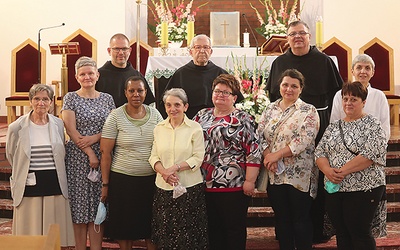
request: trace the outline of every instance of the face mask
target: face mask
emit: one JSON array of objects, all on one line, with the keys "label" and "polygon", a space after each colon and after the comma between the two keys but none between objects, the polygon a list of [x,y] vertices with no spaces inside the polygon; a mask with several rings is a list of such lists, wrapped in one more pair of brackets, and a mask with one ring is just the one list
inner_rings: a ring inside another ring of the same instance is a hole
[{"label": "face mask", "polygon": [[173,194],[173,198],[175,199],[179,197],[185,193],[187,192],[186,188],[179,183],[180,184],[174,185]]},{"label": "face mask", "polygon": [[340,188],[340,185],[338,184],[333,183],[329,181],[328,180],[325,184],[325,190],[329,193],[331,194],[334,193],[338,192]]},{"label": "face mask", "polygon": [[98,169],[91,168],[89,173],[87,177],[87,178],[93,182],[99,182],[101,179],[101,175],[100,171],[96,170]]},{"label": "face mask", "polygon": [[[100,231],[100,224],[105,220],[106,216],[106,208],[103,202],[100,202],[98,208],[96,216],[94,223],[94,229],[96,233],[99,233]],[[99,230],[96,230],[96,225],[99,225]]]}]

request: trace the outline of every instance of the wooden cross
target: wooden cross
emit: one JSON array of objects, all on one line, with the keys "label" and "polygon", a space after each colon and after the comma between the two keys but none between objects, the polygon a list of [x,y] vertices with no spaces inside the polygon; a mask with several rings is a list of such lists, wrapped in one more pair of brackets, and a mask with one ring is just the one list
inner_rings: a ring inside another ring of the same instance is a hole
[{"label": "wooden cross", "polygon": [[229,25],[230,24],[226,23],[226,21],[225,19],[223,24],[220,25],[224,26],[224,38],[228,37],[226,35],[226,31],[227,27],[225,27]]}]

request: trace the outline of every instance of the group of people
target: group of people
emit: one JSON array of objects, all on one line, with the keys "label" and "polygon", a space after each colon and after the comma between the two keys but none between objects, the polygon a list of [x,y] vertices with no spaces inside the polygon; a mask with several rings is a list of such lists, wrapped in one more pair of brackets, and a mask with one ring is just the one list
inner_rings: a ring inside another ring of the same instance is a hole
[{"label": "group of people", "polygon": [[[131,50],[128,37],[118,33],[111,38],[108,50],[112,60],[98,69],[94,60],[88,57],[78,58],[75,67],[77,81],[82,85],[80,89],[65,96],[62,111],[62,120],[48,114],[53,98],[53,90],[43,83],[32,86],[29,97],[33,110],[10,125],[7,136],[7,157],[13,168],[11,183],[14,205],[13,234],[45,234],[51,223],[61,224],[61,246],[70,246],[75,239],[76,250],[86,249],[88,235],[91,249],[100,249],[104,235],[119,242],[120,249],[132,249],[133,240],[146,239],[147,249],[245,249],[247,212],[251,197],[255,191],[260,168],[264,168],[269,182],[267,189],[269,199],[275,212],[277,238],[281,249],[312,249],[312,243],[324,240],[324,215],[326,210],[336,231],[338,249],[376,249],[371,229],[374,217],[384,210],[385,177],[384,172],[387,141],[390,135],[388,104],[383,93],[371,87],[369,81],[374,74],[375,64],[368,55],[359,55],[353,60],[352,71],[356,81],[344,84],[333,61],[310,44],[309,26],[301,20],[289,24],[287,35],[290,48],[273,62],[267,84],[271,103],[263,113],[257,127],[253,117],[244,111],[235,108],[235,103],[243,100],[240,83],[236,78],[211,62],[212,46],[210,38],[205,35],[199,35],[192,39],[189,50],[193,60],[176,71],[169,81],[160,103],[165,111],[166,119],[150,103],[155,101],[147,82],[127,61]],[[95,221],[100,203],[107,204],[108,218],[99,226]],[[64,147],[64,127],[69,138]],[[378,229],[384,231],[384,225]]]}]

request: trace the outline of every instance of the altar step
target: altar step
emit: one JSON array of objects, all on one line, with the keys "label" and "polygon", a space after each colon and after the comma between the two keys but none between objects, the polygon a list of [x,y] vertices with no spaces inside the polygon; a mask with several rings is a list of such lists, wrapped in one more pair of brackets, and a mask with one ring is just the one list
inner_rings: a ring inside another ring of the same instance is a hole
[{"label": "altar step", "polygon": [[[274,227],[249,227],[247,230],[247,237],[246,250],[279,250],[279,247],[278,243],[275,239],[275,234]],[[377,250],[391,250],[400,249],[400,223],[393,222],[389,222],[387,226],[388,232],[388,236],[381,238],[376,239]],[[11,235],[11,229],[12,219],[0,219],[0,235]],[[327,250],[331,250],[336,249],[336,240],[333,236],[332,239],[326,243],[314,244],[313,249]],[[118,244],[114,242],[105,240],[102,245],[102,250],[114,250],[119,249]],[[135,241],[132,249],[146,249],[144,241]],[[74,250],[74,247],[70,247],[68,248],[63,248],[63,250]]]}]

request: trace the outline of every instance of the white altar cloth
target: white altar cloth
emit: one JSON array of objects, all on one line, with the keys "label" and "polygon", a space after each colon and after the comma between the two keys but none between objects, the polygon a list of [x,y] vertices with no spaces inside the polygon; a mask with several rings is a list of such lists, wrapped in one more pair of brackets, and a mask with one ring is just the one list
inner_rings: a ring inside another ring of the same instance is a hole
[{"label": "white altar cloth", "polygon": [[[211,57],[227,56],[231,54],[232,52],[234,55],[241,56],[245,55],[248,56],[256,56],[256,47],[245,48],[241,47],[242,48],[213,48],[213,52]],[[167,54],[169,56],[189,56],[188,48],[186,47],[182,47],[180,48],[169,48]],[[157,47],[158,48],[153,48],[154,50],[154,56],[162,56],[162,54],[161,49]]]}]

